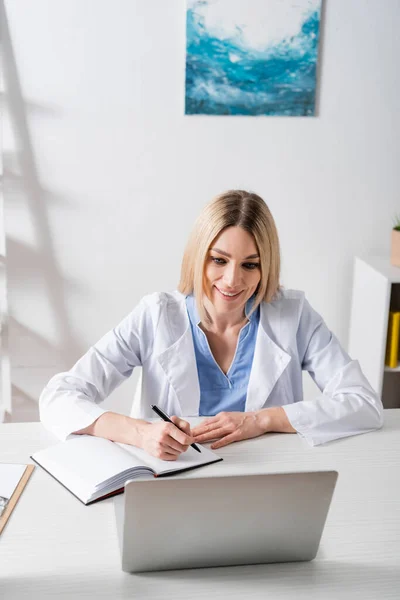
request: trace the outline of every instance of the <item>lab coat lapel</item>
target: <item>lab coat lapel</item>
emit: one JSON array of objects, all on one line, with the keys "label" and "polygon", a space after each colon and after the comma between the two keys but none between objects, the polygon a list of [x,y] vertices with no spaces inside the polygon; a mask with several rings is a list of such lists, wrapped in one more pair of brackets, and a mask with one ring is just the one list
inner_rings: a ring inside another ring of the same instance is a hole
[{"label": "lab coat lapel", "polygon": [[273,329],[278,332],[281,325],[280,313],[280,309],[272,303],[268,304],[262,303],[260,307],[260,319],[257,336],[255,349],[248,387],[246,402],[246,411],[258,410],[268,405],[267,400],[280,376],[281,376],[291,359],[290,355],[277,345],[266,332]]},{"label": "lab coat lapel", "polygon": [[196,361],[194,347],[190,324],[181,337],[175,343],[160,354],[157,358],[177,396],[181,409],[181,414],[188,416],[195,416],[199,414],[200,392]]}]

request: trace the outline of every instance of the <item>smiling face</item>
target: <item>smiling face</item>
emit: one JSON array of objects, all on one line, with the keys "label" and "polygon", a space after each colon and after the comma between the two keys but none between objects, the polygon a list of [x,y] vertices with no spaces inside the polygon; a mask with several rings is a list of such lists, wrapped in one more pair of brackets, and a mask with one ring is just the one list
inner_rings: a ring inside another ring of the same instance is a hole
[{"label": "smiling face", "polygon": [[260,281],[261,277],[259,253],[253,236],[239,226],[233,226],[223,230],[211,245],[206,260],[204,274],[206,293],[214,308],[216,314],[239,313],[243,314],[246,302],[255,292]]}]

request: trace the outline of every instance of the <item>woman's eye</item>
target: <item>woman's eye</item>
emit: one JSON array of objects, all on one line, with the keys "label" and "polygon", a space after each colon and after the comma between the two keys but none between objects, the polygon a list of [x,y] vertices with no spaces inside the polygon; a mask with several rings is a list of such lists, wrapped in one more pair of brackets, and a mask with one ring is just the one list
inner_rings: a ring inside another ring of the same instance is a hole
[{"label": "woman's eye", "polygon": [[216,257],[211,257],[211,258],[214,263],[218,265],[222,265],[225,264],[226,261],[224,259]]},{"label": "woman's eye", "polygon": [[[258,268],[259,268],[259,263],[255,263],[249,262],[247,263],[243,263],[243,267],[247,270],[254,270]],[[211,260],[216,264],[221,266],[226,264],[227,261],[225,259],[218,257],[214,257],[210,256]]]}]

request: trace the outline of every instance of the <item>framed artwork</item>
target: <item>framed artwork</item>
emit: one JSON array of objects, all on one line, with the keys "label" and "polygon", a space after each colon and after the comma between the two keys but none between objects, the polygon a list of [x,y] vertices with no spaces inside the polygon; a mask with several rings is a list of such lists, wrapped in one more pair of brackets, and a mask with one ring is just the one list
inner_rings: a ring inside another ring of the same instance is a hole
[{"label": "framed artwork", "polygon": [[187,0],[186,15],[186,60],[185,115],[228,115],[313,116],[315,112],[315,96],[321,9],[321,0]]}]

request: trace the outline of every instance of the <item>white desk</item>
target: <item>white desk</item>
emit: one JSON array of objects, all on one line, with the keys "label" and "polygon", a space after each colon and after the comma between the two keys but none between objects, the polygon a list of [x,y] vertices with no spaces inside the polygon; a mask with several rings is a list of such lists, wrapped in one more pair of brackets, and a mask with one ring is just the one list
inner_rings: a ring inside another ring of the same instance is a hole
[{"label": "white desk", "polygon": [[[384,430],[333,442],[323,447],[310,448],[298,435],[274,434],[228,446],[218,452],[225,461],[185,475],[189,477],[203,477],[221,472],[236,473],[243,471],[248,473],[296,470],[337,469],[340,475],[317,557],[313,562],[174,571],[133,575],[121,572],[112,498],[86,507],[37,466],[0,538],[0,596],[1,600],[60,598],[123,598],[168,600],[235,599],[306,599],[331,600],[361,598],[365,600],[400,598],[400,410],[386,410]],[[31,462],[28,455],[55,442],[39,423],[0,424],[0,462]]]}]

